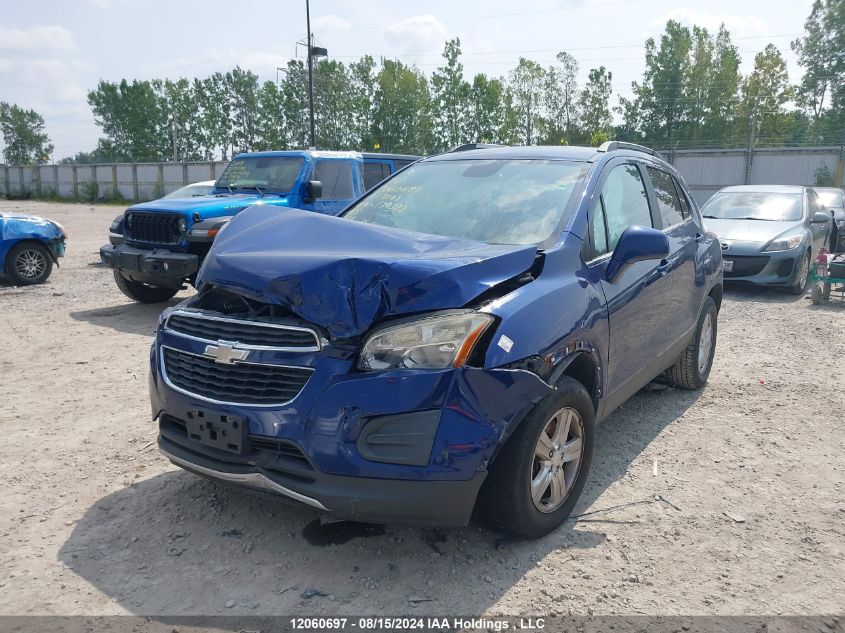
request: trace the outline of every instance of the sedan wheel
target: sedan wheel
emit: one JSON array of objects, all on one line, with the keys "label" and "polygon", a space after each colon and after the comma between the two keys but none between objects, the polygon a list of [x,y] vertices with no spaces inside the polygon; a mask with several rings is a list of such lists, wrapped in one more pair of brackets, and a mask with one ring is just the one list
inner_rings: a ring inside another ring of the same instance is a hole
[{"label": "sedan wheel", "polygon": [[808,283],[808,279],[810,268],[810,253],[808,252],[805,256],[795,263],[797,270],[795,281],[790,289],[793,294],[799,295],[803,295],[806,291]]},{"label": "sedan wheel", "polygon": [[5,261],[5,272],[14,284],[20,286],[44,283],[52,272],[53,261],[46,247],[34,242],[28,241],[16,244],[9,252]]},{"label": "sedan wheel", "polygon": [[43,252],[30,248],[20,253],[15,262],[15,268],[16,272],[21,278],[31,282],[36,280],[42,276],[47,268],[47,259]]}]

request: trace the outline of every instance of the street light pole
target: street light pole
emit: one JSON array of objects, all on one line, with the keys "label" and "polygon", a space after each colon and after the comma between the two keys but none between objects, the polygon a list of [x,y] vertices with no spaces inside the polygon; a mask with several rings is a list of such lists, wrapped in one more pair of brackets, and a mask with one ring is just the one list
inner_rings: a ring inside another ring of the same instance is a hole
[{"label": "street light pole", "polygon": [[310,145],[312,149],[316,149],[315,136],[314,92],[313,83],[313,58],[312,37],[310,23],[310,0],[306,0],[307,39],[307,46],[308,52],[307,56],[309,87],[309,105],[310,127]]}]

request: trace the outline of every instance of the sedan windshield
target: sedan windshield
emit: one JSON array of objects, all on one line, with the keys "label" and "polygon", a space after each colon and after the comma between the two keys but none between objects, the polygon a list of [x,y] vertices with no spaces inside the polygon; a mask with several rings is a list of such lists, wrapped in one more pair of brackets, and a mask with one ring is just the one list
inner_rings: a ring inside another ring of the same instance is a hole
[{"label": "sedan windshield", "polygon": [[560,224],[578,180],[587,167],[584,163],[555,160],[445,160],[415,164],[395,176],[352,207],[344,214],[344,218],[385,226],[448,237],[461,238],[495,244],[538,244],[549,238]]},{"label": "sedan windshield", "polygon": [[702,208],[702,215],[707,218],[724,219],[741,219],[775,221],[799,221],[802,217],[802,193],[736,192],[725,192],[714,195]]},{"label": "sedan windshield", "polygon": [[823,206],[830,208],[841,209],[845,206],[845,192],[836,190],[816,190],[816,191]]},{"label": "sedan windshield", "polygon": [[282,156],[254,156],[233,159],[215,184],[217,189],[247,190],[252,191],[282,194],[288,193],[292,190],[303,165],[304,159],[300,157]]}]

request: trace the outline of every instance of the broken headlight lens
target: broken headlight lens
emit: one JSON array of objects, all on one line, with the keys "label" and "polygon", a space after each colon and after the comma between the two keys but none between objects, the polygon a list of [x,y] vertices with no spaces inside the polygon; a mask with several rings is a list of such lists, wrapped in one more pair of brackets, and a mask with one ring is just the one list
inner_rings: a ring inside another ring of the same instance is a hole
[{"label": "broken headlight lens", "polygon": [[382,370],[399,368],[412,369],[431,369],[463,366],[483,331],[493,322],[493,317],[484,313],[469,312],[454,314],[430,315],[421,319],[382,329],[373,333],[363,346],[358,365],[363,370]]}]

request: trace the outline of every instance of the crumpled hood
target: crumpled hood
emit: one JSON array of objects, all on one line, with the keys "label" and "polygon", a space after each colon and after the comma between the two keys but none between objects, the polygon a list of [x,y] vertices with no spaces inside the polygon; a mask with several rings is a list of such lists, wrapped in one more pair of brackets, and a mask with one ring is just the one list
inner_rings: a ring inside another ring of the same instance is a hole
[{"label": "crumpled hood", "polygon": [[331,335],[343,338],[362,334],[375,322],[385,316],[461,307],[490,288],[529,269],[537,252],[536,246],[496,245],[411,232],[294,209],[275,209],[259,206],[243,211],[219,234],[199,274],[197,285],[200,289],[206,284],[230,288],[255,299],[284,306],[307,321],[325,327]]},{"label": "crumpled hood", "polygon": [[704,218],[705,227],[714,233],[723,241],[734,241],[766,243],[791,229],[800,230],[802,221],[779,221],[745,220],[726,219]]},{"label": "crumpled hood", "polygon": [[36,238],[52,239],[62,237],[63,231],[57,224],[52,221],[36,216],[11,212],[0,212],[0,240],[6,240]]},{"label": "crumpled hood", "polygon": [[211,195],[182,198],[159,199],[134,205],[126,211],[165,211],[182,213],[190,218],[197,211],[201,217],[211,217],[222,214],[232,214],[249,206],[264,204],[268,202],[278,205],[283,204],[285,199],[277,196],[269,196],[262,197],[256,194],[211,194]]}]

